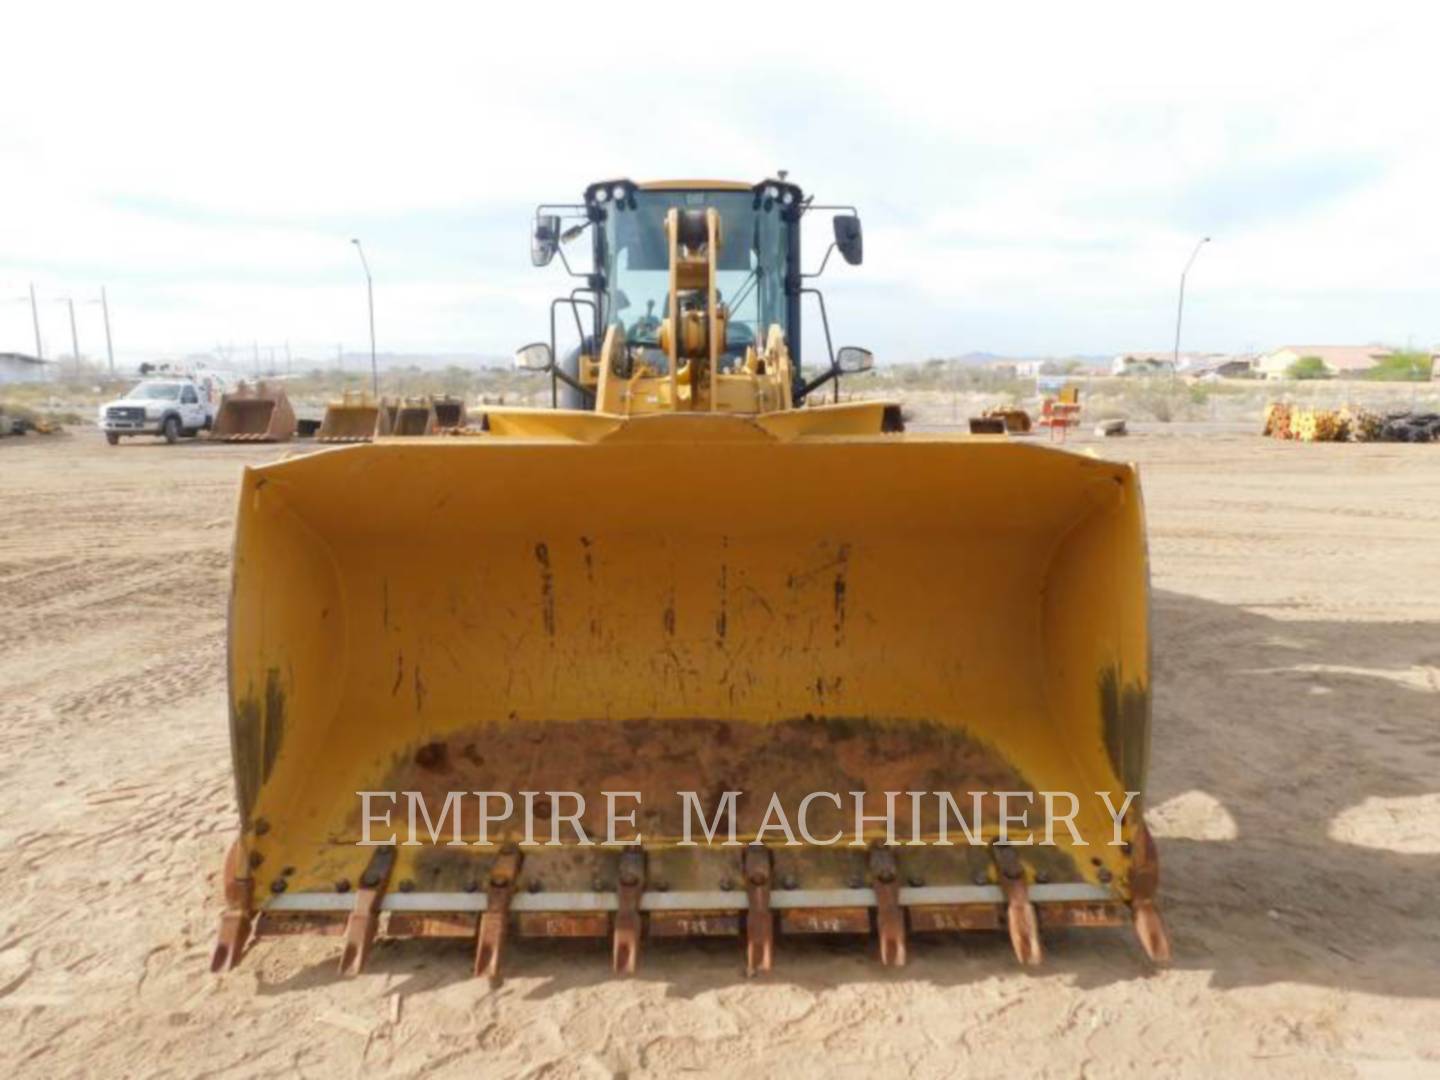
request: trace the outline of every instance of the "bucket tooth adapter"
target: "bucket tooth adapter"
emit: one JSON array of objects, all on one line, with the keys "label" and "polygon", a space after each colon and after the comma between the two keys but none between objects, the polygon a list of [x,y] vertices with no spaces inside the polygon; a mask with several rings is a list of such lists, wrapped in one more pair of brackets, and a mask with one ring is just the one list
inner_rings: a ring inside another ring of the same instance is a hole
[{"label": "bucket tooth adapter", "polygon": [[252,386],[241,381],[234,391],[223,394],[209,438],[229,442],[286,442],[296,435],[298,427],[296,416],[284,389],[261,381]]},{"label": "bucket tooth adapter", "polygon": [[[616,974],[639,970],[648,938],[720,936],[735,940],[737,968],[763,978],[798,934],[852,934],[874,939],[880,962],[900,966],[938,932],[1007,936],[1020,963],[1037,964],[1053,928],[1133,925],[1146,955],[1163,963],[1171,951],[1158,907],[1158,855],[1143,818],[1150,733],[1151,669],[1145,517],[1136,469],[1019,437],[909,432],[895,403],[839,395],[872,361],[869,352],[811,337],[813,360],[801,364],[800,226],[820,210],[791,182],[605,182],[590,186],[581,206],[539,212],[531,245],[537,264],[590,233],[593,287],[555,301],[555,329],[575,326],[579,345],[558,358],[555,339],[519,349],[517,365],[546,378],[550,408],[480,407],[472,438],[422,439],[445,421],[430,400],[341,406],[396,435],[246,469],[237,514],[228,644],[229,716],[239,822],[214,967],[226,971],[268,937],[297,932],[336,934],[344,971],[359,972],[376,938],[453,937],[465,941],[477,975],[498,980],[528,937],[604,939]],[[862,260],[860,219],[848,209],[833,218],[834,248],[852,266]]]}]

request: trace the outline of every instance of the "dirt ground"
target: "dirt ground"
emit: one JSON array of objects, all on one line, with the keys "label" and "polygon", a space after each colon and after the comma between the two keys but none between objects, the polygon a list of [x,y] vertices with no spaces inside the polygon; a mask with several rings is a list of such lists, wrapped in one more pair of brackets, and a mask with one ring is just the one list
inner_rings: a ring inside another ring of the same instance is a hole
[{"label": "dirt ground", "polygon": [[1150,820],[1162,843],[1164,904],[1177,954],[1171,969],[1152,972],[1127,930],[1051,935],[1046,965],[1024,974],[1000,935],[917,940],[904,970],[884,971],[858,941],[782,941],[773,977],[747,982],[733,941],[648,947],[637,979],[612,980],[603,947],[518,944],[501,989],[469,977],[470,951],[461,943],[383,945],[364,977],[339,980],[334,938],[264,941],[232,976],[208,974],[221,858],[235,821],[224,705],[223,627],[232,506],[240,464],[271,460],[284,449],[131,443],[113,450],[90,432],[0,441],[0,1069],[24,1075],[413,1074],[511,1076],[1012,1076],[1236,1075],[1400,1077],[1440,1072],[1440,446],[1279,444],[1250,435],[1145,434],[1085,445],[1141,462],[1150,518],[1155,614],[1155,724]]}]

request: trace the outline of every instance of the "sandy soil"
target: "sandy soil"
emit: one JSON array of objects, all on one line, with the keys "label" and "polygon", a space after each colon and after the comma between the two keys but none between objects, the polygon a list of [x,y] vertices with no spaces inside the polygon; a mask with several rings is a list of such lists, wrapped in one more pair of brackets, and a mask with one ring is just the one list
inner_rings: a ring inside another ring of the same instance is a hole
[{"label": "sandy soil", "polygon": [[469,977],[469,950],[456,942],[382,946],[366,976],[340,981],[334,939],[265,941],[226,979],[208,975],[221,857],[234,822],[223,695],[224,600],[233,493],[240,464],[271,459],[279,449],[131,444],[111,450],[90,432],[0,443],[0,1069],[29,1075],[403,1074],[564,1076],[801,1075],[1436,1075],[1440,1069],[1440,446],[1284,445],[1249,436],[1145,435],[1089,445],[1142,462],[1151,522],[1157,674],[1151,814],[1164,856],[1163,893],[1178,961],[1152,973],[1127,930],[1052,935],[1045,968],[1019,972],[1004,939],[985,935],[915,942],[909,967],[887,973],[856,942],[783,941],[773,978],[747,983],[732,942],[650,947],[636,980],[611,980],[603,949],[520,944],[511,955],[512,977],[497,991]]}]

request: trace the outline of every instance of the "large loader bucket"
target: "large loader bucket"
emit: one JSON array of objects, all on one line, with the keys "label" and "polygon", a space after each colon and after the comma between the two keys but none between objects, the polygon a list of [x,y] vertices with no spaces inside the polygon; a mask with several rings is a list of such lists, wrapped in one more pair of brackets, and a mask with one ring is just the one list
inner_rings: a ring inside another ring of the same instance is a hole
[{"label": "large loader bucket", "polygon": [[437,427],[436,411],[430,398],[404,399],[397,404],[393,419],[392,434],[398,436],[428,436],[436,433]]},{"label": "large loader bucket", "polygon": [[464,429],[467,424],[467,411],[462,399],[449,396],[436,396],[431,399],[438,428],[442,431]]},{"label": "large loader bucket", "polygon": [[[447,934],[477,941],[477,969],[494,973],[505,934],[613,935],[617,970],[632,970],[642,936],[743,933],[751,970],[768,968],[776,919],[780,932],[879,932],[882,959],[903,962],[907,932],[1007,927],[1022,961],[1039,959],[1039,927],[1136,921],[1148,951],[1163,959],[1165,938],[1153,911],[1155,856],[1140,813],[1147,756],[1150,700],[1146,547],[1139,484],[1132,468],[1009,439],[904,435],[785,437],[785,425],[722,417],[659,416],[633,420],[585,442],[553,438],[398,441],[339,449],[246,470],[237,523],[229,650],[232,737],[242,832],[232,859],[231,914],[276,930],[346,920],[345,967],[357,969],[384,912],[390,935]],[[214,959],[223,969],[244,949],[232,930]],[[1117,827],[1099,792],[1123,813]]]},{"label": "large loader bucket", "polygon": [[317,442],[370,442],[379,434],[387,433],[387,419],[383,404],[366,393],[346,391],[340,399],[329,403],[317,434]]},{"label": "large loader bucket", "polygon": [[284,389],[261,382],[251,386],[241,382],[234,391],[223,394],[209,438],[222,441],[248,441],[265,442],[288,441],[296,434],[297,420]]}]

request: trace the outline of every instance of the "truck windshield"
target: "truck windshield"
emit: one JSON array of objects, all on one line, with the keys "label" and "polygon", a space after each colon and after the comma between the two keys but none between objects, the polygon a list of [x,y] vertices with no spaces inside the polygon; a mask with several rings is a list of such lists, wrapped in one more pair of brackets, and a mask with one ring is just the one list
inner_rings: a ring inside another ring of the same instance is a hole
[{"label": "truck windshield", "polygon": [[633,210],[614,203],[605,218],[606,320],[620,325],[631,345],[656,345],[660,322],[668,313],[669,255],[664,219],[672,207],[687,209],[716,208],[720,215],[721,240],[717,278],[718,300],[730,308],[725,352],[739,352],[752,343],[762,346],[768,327],[777,323],[788,336],[784,285],[787,269],[789,228],[778,203],[756,208],[754,195],[748,191],[637,191]]},{"label": "truck windshield", "polygon": [[129,392],[128,398],[134,400],[176,400],[180,397],[181,385],[172,383],[141,383]]}]

